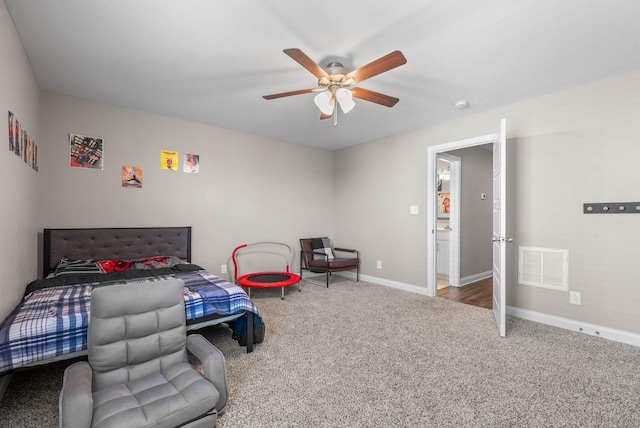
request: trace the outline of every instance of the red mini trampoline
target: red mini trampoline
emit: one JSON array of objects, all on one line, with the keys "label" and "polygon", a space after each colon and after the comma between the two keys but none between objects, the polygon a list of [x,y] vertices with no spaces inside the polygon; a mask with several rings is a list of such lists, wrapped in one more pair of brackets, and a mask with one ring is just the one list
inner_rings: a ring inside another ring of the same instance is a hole
[{"label": "red mini trampoline", "polygon": [[[289,267],[293,257],[293,253],[291,249],[287,244],[275,242],[262,242],[251,244],[244,244],[235,248],[232,254],[232,260],[234,264],[234,275],[237,284],[247,289],[249,297],[251,296],[251,288],[281,288],[282,292],[281,299],[284,299],[284,288],[293,285],[298,285],[298,291],[300,291],[300,276],[296,274],[289,272]],[[275,245],[287,247],[288,252],[288,259],[286,259],[286,269],[284,272],[280,271],[270,271],[249,273],[242,276],[238,277],[238,264],[236,256],[239,251],[256,245]]]}]

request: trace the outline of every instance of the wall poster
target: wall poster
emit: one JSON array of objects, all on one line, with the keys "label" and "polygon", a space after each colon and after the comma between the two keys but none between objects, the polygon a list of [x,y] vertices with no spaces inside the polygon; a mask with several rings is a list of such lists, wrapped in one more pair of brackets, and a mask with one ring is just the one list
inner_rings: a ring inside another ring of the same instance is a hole
[{"label": "wall poster", "polygon": [[34,170],[38,171],[38,148],[31,135],[29,135],[20,122],[11,111],[8,111],[8,134],[9,140],[8,149],[21,159]]},{"label": "wall poster", "polygon": [[438,218],[448,218],[450,213],[450,193],[438,193]]},{"label": "wall poster", "polygon": [[178,171],[179,164],[178,153],[179,152],[167,150],[161,150],[161,154],[160,165],[161,169],[165,170]]},{"label": "wall poster", "polygon": [[85,136],[74,134],[70,134],[70,167],[97,169],[103,170],[103,140],[100,138]]},{"label": "wall poster", "polygon": [[183,167],[183,172],[192,173],[198,173],[199,169],[199,155],[195,154],[184,154]]},{"label": "wall poster", "polygon": [[15,148],[14,129],[14,115],[13,113],[9,111],[8,114],[8,119],[9,141],[9,147],[8,145],[9,151],[15,152]]},{"label": "wall poster", "polygon": [[133,166],[122,166],[122,187],[135,188],[142,188],[142,184],[143,172],[142,168]]}]

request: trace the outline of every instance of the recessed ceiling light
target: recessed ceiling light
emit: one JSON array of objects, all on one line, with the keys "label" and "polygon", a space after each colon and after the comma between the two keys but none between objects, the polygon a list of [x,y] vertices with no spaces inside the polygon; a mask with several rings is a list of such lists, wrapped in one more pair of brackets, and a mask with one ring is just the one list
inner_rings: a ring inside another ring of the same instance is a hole
[{"label": "recessed ceiling light", "polygon": [[463,109],[468,107],[469,106],[469,102],[466,100],[459,100],[455,102],[454,106],[458,109]]}]

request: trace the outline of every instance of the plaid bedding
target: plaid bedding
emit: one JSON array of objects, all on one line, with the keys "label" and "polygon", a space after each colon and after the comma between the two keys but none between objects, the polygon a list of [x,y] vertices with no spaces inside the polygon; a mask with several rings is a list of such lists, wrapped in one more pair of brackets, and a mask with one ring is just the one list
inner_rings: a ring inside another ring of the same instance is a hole
[{"label": "plaid bedding", "polygon": [[[21,304],[7,319],[0,329],[0,374],[30,364],[68,354],[85,350],[87,346],[87,328],[89,317],[91,289],[100,283],[88,283],[39,289],[26,296]],[[138,278],[119,281],[130,284],[160,281],[166,279],[181,278],[185,283],[184,295],[186,319],[193,320],[213,314],[223,315],[231,315],[247,311],[258,315],[257,310],[242,288],[204,270]]]}]

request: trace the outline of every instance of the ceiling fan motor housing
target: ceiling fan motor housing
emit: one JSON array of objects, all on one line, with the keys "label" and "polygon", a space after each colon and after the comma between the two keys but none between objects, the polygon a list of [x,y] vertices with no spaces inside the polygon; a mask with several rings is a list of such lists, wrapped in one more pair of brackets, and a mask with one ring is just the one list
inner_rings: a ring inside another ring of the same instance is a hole
[{"label": "ceiling fan motor housing", "polygon": [[329,76],[319,78],[318,83],[319,87],[327,88],[333,91],[339,87],[348,86],[345,81],[345,76],[350,72],[345,69],[341,63],[337,62],[330,62],[324,70]]}]

